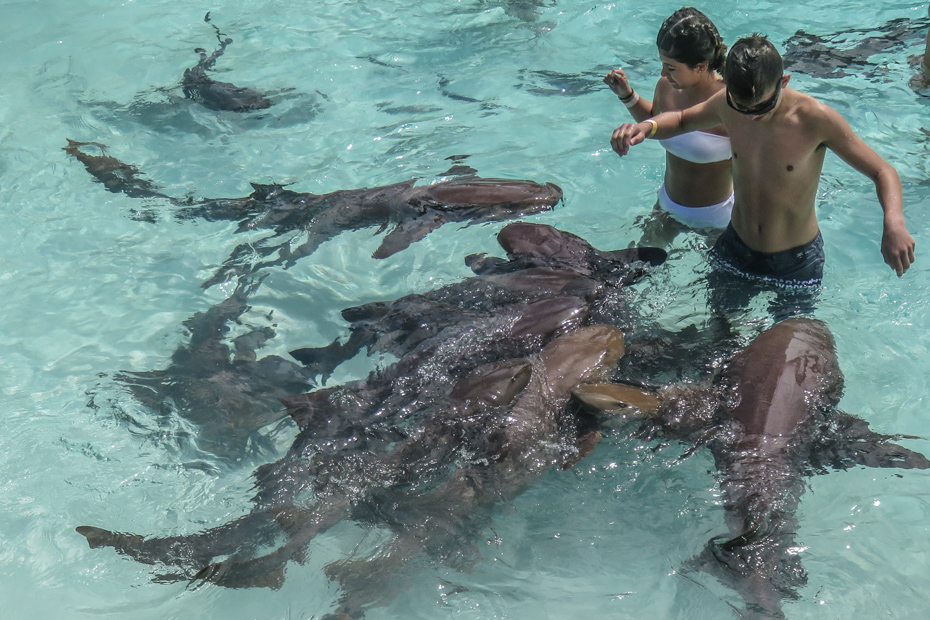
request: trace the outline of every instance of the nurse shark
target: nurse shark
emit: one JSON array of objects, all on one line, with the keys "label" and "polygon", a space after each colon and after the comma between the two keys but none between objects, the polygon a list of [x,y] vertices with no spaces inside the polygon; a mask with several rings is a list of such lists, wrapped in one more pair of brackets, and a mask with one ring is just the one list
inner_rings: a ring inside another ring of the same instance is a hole
[{"label": "nurse shark", "polygon": [[491,179],[469,175],[456,177],[428,185],[416,185],[416,179],[379,187],[336,191],[321,195],[291,191],[278,184],[266,185],[253,184],[254,193],[242,199],[215,199],[178,211],[178,218],[201,218],[209,220],[241,220],[236,233],[256,229],[273,229],[274,235],[238,246],[213,277],[203,284],[205,288],[236,275],[241,275],[274,265],[292,266],[301,258],[310,255],[324,243],[344,231],[375,227],[381,232],[390,229],[372,256],[378,260],[390,257],[447,223],[462,222],[477,223],[517,218],[551,209],[563,199],[562,189],[551,183],[542,184],[525,180]]},{"label": "nurse shark", "polygon": [[[260,229],[272,229],[273,235],[236,247],[214,276],[204,283],[204,288],[235,277],[248,275],[262,268],[276,265],[293,266],[298,259],[310,255],[323,243],[345,231],[376,227],[379,233],[389,229],[372,258],[383,259],[407,248],[444,224],[458,222],[476,223],[512,219],[553,209],[564,198],[561,188],[552,183],[539,184],[533,181],[485,178],[475,175],[472,168],[457,164],[444,174],[445,180],[425,185],[416,185],[416,179],[379,187],[335,191],[325,194],[294,192],[279,184],[252,184],[253,192],[244,198],[221,198],[196,201],[173,198],[162,193],[149,181],[141,177],[138,169],[109,155],[104,144],[93,142],[76,142],[69,139],[65,151],[79,160],[91,174],[111,192],[123,193],[131,197],[162,198],[177,208],[175,215],[179,220],[240,221],[236,233]],[[85,146],[99,148],[99,155],[86,152]],[[302,234],[302,241],[292,245],[292,240]],[[276,253],[275,259],[262,260]]]},{"label": "nurse shark", "polygon": [[[510,500],[556,467],[568,467],[593,448],[592,434],[571,417],[566,405],[572,389],[584,383],[603,381],[624,352],[623,335],[617,328],[602,325],[581,328],[551,341],[539,353],[478,367],[454,385],[447,397],[425,408],[403,438],[386,445],[388,449],[327,449],[311,433],[301,432],[287,457],[255,471],[257,493],[254,510],[240,519],[197,534],[152,539],[84,525],[76,529],[94,547],[109,547],[136,560],[161,566],[166,578],[191,579],[232,587],[281,587],[287,562],[303,559],[313,538],[348,517],[387,530],[391,535],[378,554],[366,560],[331,563],[325,572],[343,587],[337,617],[360,618],[368,607],[389,602],[398,585],[392,576],[403,574],[412,559],[422,555],[464,568],[474,559],[473,546],[489,525],[494,505]],[[260,546],[276,545],[275,550],[260,556]]]},{"label": "nurse shark", "polygon": [[[174,202],[174,199],[158,191],[159,188],[150,181],[144,178],[136,167],[125,163],[108,154],[106,145],[96,142],[81,142],[67,139],[68,145],[62,149],[69,155],[81,162],[96,181],[102,183],[106,190],[115,193],[122,193],[133,198],[161,198]],[[89,153],[87,147],[93,147],[93,150],[99,150],[99,154]]]},{"label": "nurse shark", "polygon": [[872,432],[867,422],[836,409],[843,390],[843,375],[836,360],[834,338],[824,322],[797,317],[772,325],[732,358],[710,387],[673,386],[655,392],[621,384],[587,385],[575,389],[575,396],[592,412],[618,411],[630,405],[651,416],[643,426],[647,435],[678,439],[709,448],[718,468],[728,532],[708,542],[705,551],[688,563],[688,569],[705,570],[739,592],[748,605],[741,617],[783,619],[782,600],[797,598],[797,590],[807,579],[795,541],[797,526],[796,511],[806,485],[804,476],[859,465],[878,467],[930,469],[927,457],[891,442],[899,437]]},{"label": "nurse shark", "polygon": [[249,329],[229,342],[229,331],[236,326],[244,326],[240,317],[249,310],[248,297],[258,289],[260,281],[242,280],[228,298],[205,310],[198,312],[183,323],[190,337],[172,353],[170,363],[163,370],[143,371],[123,371],[115,377],[128,388],[138,402],[163,416],[178,416],[196,425],[194,440],[199,448],[234,463],[250,450],[261,449],[263,440],[258,431],[268,425],[286,418],[287,413],[280,399],[314,385],[314,374],[301,365],[276,355],[258,358],[257,351],[276,335],[272,326]]},{"label": "nurse shark", "polygon": [[[224,111],[243,112],[270,108],[274,103],[262,93],[256,90],[213,79],[207,75],[207,70],[212,70],[218,58],[224,54],[226,47],[234,41],[221,32],[212,22],[220,46],[209,57],[201,47],[194,51],[200,54],[200,61],[193,67],[185,70],[181,84],[185,97],[215,111]],[[210,12],[203,17],[205,22],[210,23]]]},{"label": "nurse shark", "polygon": [[638,281],[652,268],[662,264],[668,256],[664,250],[649,247],[631,248],[615,251],[599,251],[581,237],[543,224],[517,222],[506,225],[497,235],[497,240],[507,254],[506,259],[479,254],[467,256],[465,262],[476,275],[431,291],[409,295],[392,301],[373,302],[343,310],[342,315],[350,323],[348,340],[337,339],[323,347],[294,349],[290,354],[325,377],[337,366],[366,348],[368,354],[388,353],[401,358],[416,346],[449,326],[491,316],[502,306],[550,297],[573,296],[592,302],[607,289],[628,286]]}]

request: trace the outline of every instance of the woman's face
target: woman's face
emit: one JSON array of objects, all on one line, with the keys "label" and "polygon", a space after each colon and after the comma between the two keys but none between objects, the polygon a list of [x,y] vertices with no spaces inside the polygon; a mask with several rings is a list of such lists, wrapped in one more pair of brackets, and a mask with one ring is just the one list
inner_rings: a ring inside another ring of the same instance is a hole
[{"label": "woman's face", "polygon": [[671,85],[677,89],[684,89],[694,85],[698,81],[707,73],[706,63],[700,63],[694,69],[685,64],[673,59],[660,50],[659,55],[662,66],[661,75],[668,80]]}]

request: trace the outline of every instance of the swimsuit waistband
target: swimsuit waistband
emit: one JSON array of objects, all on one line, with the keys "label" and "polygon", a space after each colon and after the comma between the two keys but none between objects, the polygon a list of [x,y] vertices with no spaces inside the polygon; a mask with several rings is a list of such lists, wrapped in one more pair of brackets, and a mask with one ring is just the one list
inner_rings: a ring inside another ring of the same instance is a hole
[{"label": "swimsuit waistband", "polygon": [[660,208],[668,213],[679,222],[694,229],[723,228],[727,226],[730,221],[730,215],[734,202],[734,193],[722,202],[712,205],[697,207],[689,207],[680,205],[669,197],[664,182],[659,188],[657,195],[657,201]]},{"label": "swimsuit waistband", "polygon": [[790,249],[772,253],[756,251],[745,244],[730,224],[718,239],[711,251],[711,255],[719,267],[726,271],[745,277],[760,280],[781,288],[792,288],[818,286],[822,283],[822,273],[824,261],[823,240],[820,231],[810,242]]}]

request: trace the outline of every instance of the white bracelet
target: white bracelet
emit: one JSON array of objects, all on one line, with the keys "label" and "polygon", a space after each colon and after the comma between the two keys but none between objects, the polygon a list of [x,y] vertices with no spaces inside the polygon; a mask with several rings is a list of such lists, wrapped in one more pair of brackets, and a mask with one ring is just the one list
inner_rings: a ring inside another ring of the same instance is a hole
[{"label": "white bracelet", "polygon": [[647,119],[643,122],[651,123],[651,127],[650,131],[646,134],[645,138],[652,138],[656,133],[658,129],[658,124],[656,120],[651,119]]},{"label": "white bracelet", "polygon": [[634,90],[632,98],[630,101],[623,102],[625,107],[629,109],[633,107],[639,102],[640,98],[638,94]]}]

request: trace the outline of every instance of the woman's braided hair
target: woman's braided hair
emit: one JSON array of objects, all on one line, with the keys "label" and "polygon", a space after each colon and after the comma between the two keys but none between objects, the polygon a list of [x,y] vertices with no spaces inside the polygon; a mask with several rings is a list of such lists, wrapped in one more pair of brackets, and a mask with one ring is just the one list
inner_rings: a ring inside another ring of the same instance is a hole
[{"label": "woman's braided hair", "polygon": [[683,7],[675,12],[665,20],[659,30],[656,41],[658,49],[667,56],[692,68],[703,62],[707,62],[710,70],[720,72],[724,65],[727,52],[727,48],[712,21],[700,11],[692,7]]}]

